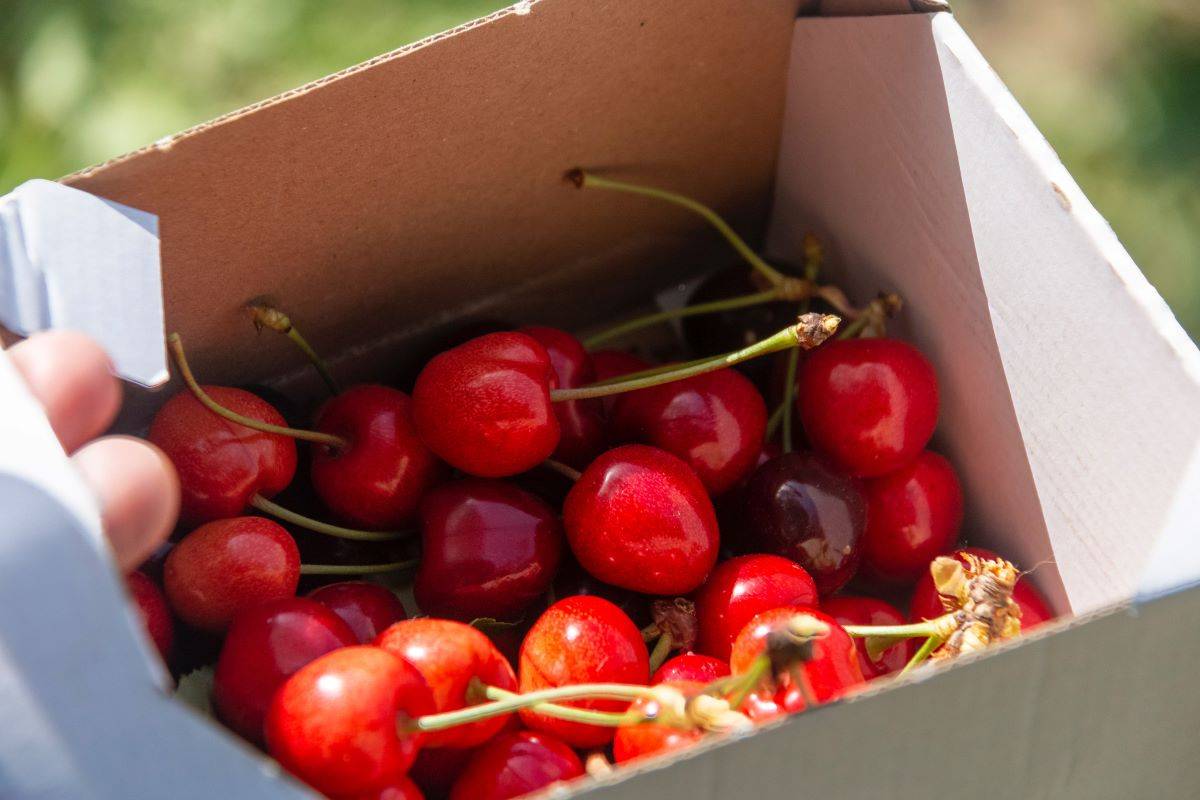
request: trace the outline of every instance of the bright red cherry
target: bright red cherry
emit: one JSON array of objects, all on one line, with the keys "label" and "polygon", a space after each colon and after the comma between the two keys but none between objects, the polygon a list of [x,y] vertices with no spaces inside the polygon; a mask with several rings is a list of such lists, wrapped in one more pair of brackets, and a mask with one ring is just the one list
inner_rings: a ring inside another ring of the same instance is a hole
[{"label": "bright red cherry", "polygon": [[407,616],[403,605],[394,592],[381,585],[359,581],[348,581],[325,585],[311,592],[308,597],[329,608],[349,626],[360,643],[369,644],[383,631],[394,623],[404,620]]},{"label": "bright red cherry", "polygon": [[420,735],[400,732],[397,724],[432,712],[430,692],[418,670],[401,658],[377,647],[355,646],[332,652],[308,664],[285,682],[272,701],[265,725],[269,753],[286,769],[324,794],[337,797],[380,791],[403,778],[416,757],[421,739]]},{"label": "bright red cherry", "polygon": [[477,750],[476,748],[461,749],[455,748],[429,748],[423,746],[409,772],[409,776],[421,789],[426,795],[436,798],[443,798],[447,796],[452,786]]},{"label": "bright red cherry", "polygon": [[759,392],[745,376],[733,369],[724,369],[667,384],[618,395],[613,407],[609,429],[614,441],[650,444],[678,456],[692,467],[712,496],[721,495],[739,483],[752,469],[761,450],[767,422],[766,406]]},{"label": "bright red cherry", "polygon": [[[864,682],[854,642],[841,626],[829,615],[812,609],[779,608],[761,613],[752,619],[738,636],[733,645],[730,664],[733,674],[744,674],[763,651],[766,637],[798,613],[805,613],[827,624],[830,628],[829,635],[813,642],[813,658],[798,668],[806,678],[814,698],[822,703],[837,699]],[[798,710],[794,699],[789,699],[786,710]],[[786,683],[781,688],[784,697],[788,694]]]},{"label": "bright red cherry", "polygon": [[743,551],[772,553],[795,560],[811,575],[822,595],[832,594],[856,573],[861,555],[861,541],[867,518],[866,504],[858,481],[833,471],[813,454],[786,453],[764,464],[753,474],[742,492],[742,512],[739,518],[739,535],[734,545]]},{"label": "bright red cherry", "polygon": [[317,602],[302,598],[288,598],[262,604],[242,612],[230,627],[217,662],[214,678],[213,699],[218,715],[233,730],[251,741],[262,741],[264,719],[272,697],[285,680],[302,667],[325,653],[358,643],[353,632],[335,613]]},{"label": "bright red cherry", "polygon": [[[701,740],[705,733],[698,729],[684,729],[652,722],[645,722],[640,724],[620,726],[613,739],[613,757],[615,762],[624,763],[641,757],[684,749]],[[653,715],[658,714],[659,702],[653,699],[643,698],[634,702],[630,709]],[[692,681],[672,681],[671,684],[688,696],[699,693],[705,684]]]},{"label": "bright red cherry", "polygon": [[[596,596],[575,596],[558,601],[543,613],[527,634],[519,655],[519,685],[521,693],[572,684],[603,682],[646,684],[649,676],[648,652],[639,630],[623,612],[610,602]],[[529,710],[521,710],[522,721],[531,728],[553,734],[574,746],[583,748],[605,746],[612,738],[614,729],[546,717]],[[567,704],[589,709],[620,712],[628,706],[626,702],[614,700],[579,700]]]},{"label": "bright red cherry", "polygon": [[782,607],[816,607],[818,600],[816,584],[806,570],[794,561],[775,555],[756,554],[736,557],[719,564],[694,596],[699,627],[698,650],[723,661],[728,660],[733,642],[749,621],[761,612]]},{"label": "bright red cherry", "polygon": [[[290,484],[296,470],[297,456],[295,441],[287,436],[259,432],[228,421],[205,408],[191,393],[184,391],[169,399],[153,418],[147,438],[164,452],[176,468],[181,484],[181,519],[186,523],[197,523],[239,515],[247,508],[254,495],[273,496]],[[241,415],[275,425],[286,426],[286,420],[273,406],[249,392],[227,387],[205,386],[205,390],[215,402]]]},{"label": "bright red cherry", "polygon": [[[406,660],[419,670],[432,692],[435,713],[457,710],[487,700],[471,696],[472,684],[477,682],[509,691],[516,690],[516,677],[510,664],[482,632],[464,623],[441,619],[422,618],[403,621],[391,626],[377,638],[376,645]],[[427,734],[423,746],[434,748],[439,747],[468,748],[481,744],[496,735],[509,722],[510,716],[496,716],[488,719]]]},{"label": "bright red cherry", "polygon": [[705,488],[688,465],[666,451],[642,445],[625,445],[602,454],[584,472],[566,497],[563,514],[568,540],[577,560],[589,573],[604,582],[643,593],[661,595],[687,594],[702,583],[717,559],[719,540],[716,516]]},{"label": "bright red cherry", "polygon": [[932,365],[914,346],[898,340],[870,338],[833,341],[807,354],[799,369],[796,404],[806,433],[814,448],[831,459],[839,468],[861,477],[879,476],[896,469],[914,459],[928,443],[936,425],[938,410],[938,384]]},{"label": "bright red cherry", "polygon": [[282,526],[266,518],[245,516],[214,521],[200,527],[183,538],[169,553],[164,564],[164,585],[171,607],[182,620],[200,629],[212,632],[223,632],[239,612],[270,600],[294,596],[299,579],[300,557],[296,542]]},{"label": "bright red cherry", "polygon": [[711,656],[695,653],[686,653],[674,657],[664,662],[652,676],[650,682],[654,685],[670,682],[690,681],[705,685],[730,674],[730,669],[727,662]]},{"label": "bright red cherry", "polygon": [[[645,370],[651,368],[651,363],[635,355],[622,351],[609,349],[597,351],[590,354],[593,367],[595,383]],[[604,417],[608,417],[619,395],[611,395],[600,398]]]},{"label": "bright red cherry", "polygon": [[417,435],[412,419],[411,400],[402,391],[379,385],[360,385],[351,388],[327,402],[319,412],[315,425],[316,430],[343,438],[349,443],[347,448],[315,447],[312,456],[311,474],[314,490],[329,509],[351,524],[367,529],[392,529],[412,523],[420,499],[428,489],[443,478],[444,467]]},{"label": "bright red cherry", "polygon": [[[906,621],[904,615],[892,605],[881,600],[868,597],[844,595],[826,599],[822,604],[822,610],[842,625],[903,625]],[[903,669],[916,650],[916,640],[904,640],[888,648],[877,658],[871,658],[867,651],[865,639],[855,639],[862,674],[868,679],[898,672]]]},{"label": "bright red cherry", "polygon": [[[1020,578],[1015,585],[1012,596],[1021,609],[1021,625],[1023,631],[1028,631],[1041,624],[1054,618],[1055,614],[1044,597],[1037,588],[1024,578]],[[914,621],[936,618],[946,613],[933,581],[932,576],[927,569],[917,582],[910,603],[909,618]],[[984,559],[994,559],[1000,557],[993,551],[976,547],[966,547],[951,554],[965,564],[964,554],[968,553]]]},{"label": "bright red cherry", "polygon": [[867,525],[862,542],[862,574],[879,583],[893,585],[910,585],[927,572],[932,559],[952,548],[957,539],[963,516],[963,496],[955,470],[944,457],[925,450],[907,465],[886,475],[866,481],[864,489],[868,504]]},{"label": "bright red cherry", "polygon": [[450,800],[507,800],[525,795],[560,781],[566,781],[584,774],[582,762],[571,748],[551,735],[529,731],[521,731],[502,735],[477,751],[455,783],[449,795]]},{"label": "bright red cherry", "polygon": [[516,332],[486,334],[444,352],[430,360],[418,376],[412,395],[414,421],[418,432],[429,448],[451,465],[467,473],[482,477],[504,477],[529,470],[553,454],[561,435],[550,395],[554,373],[548,352],[535,338]]},{"label": "bright red cherry", "polygon": [[[603,450],[607,444],[600,400],[583,400],[555,403],[554,408],[560,427],[560,441],[552,457],[562,462],[581,469]],[[520,332],[532,337],[545,347],[556,377],[555,388],[576,388],[596,382],[596,378],[591,358],[578,340],[569,333],[555,328],[536,326],[523,327]]]},{"label": "bright red cherry", "polygon": [[535,496],[511,484],[500,481],[469,479],[437,486],[421,501],[420,516],[423,549],[421,565],[415,579],[414,594],[418,605],[426,613],[469,621],[482,616],[503,619],[518,615],[549,588],[562,555],[563,531],[555,511]]},{"label": "bright red cherry", "polygon": [[425,795],[416,783],[408,777],[401,777],[389,783],[381,789],[370,791],[339,799],[342,800],[425,800]]},{"label": "bright red cherry", "polygon": [[126,576],[126,584],[147,632],[164,662],[169,661],[174,637],[174,625],[166,599],[161,589],[148,577],[142,573],[134,571]]}]

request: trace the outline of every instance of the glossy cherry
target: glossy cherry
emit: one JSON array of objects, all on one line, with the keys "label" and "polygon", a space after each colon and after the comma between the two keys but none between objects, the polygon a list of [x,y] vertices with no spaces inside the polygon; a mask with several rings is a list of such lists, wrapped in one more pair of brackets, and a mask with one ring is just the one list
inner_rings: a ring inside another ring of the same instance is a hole
[{"label": "glossy cherry", "polygon": [[549,354],[538,341],[524,333],[489,333],[446,351],[429,361],[416,379],[412,397],[414,423],[419,434],[431,450],[453,466],[474,476],[503,477],[526,471],[552,455],[560,440],[559,424],[549,395],[555,376]]},{"label": "glossy cherry", "polygon": [[308,664],[285,682],[272,701],[266,723],[266,736],[269,752],[284,768],[327,796],[339,797],[380,791],[404,777],[417,755],[421,739],[420,735],[398,731],[398,724],[432,712],[432,701],[429,690],[417,669],[401,658],[377,647],[355,646],[332,652]]},{"label": "glossy cherry", "polygon": [[[603,450],[607,443],[601,400],[562,401],[553,405],[559,423],[560,441],[552,456],[562,462],[581,469]],[[566,331],[550,327],[530,326],[519,330],[539,342],[546,348],[555,376],[555,388],[577,388],[597,381],[591,358],[578,340]]]},{"label": "glossy cherry", "polygon": [[761,450],[767,422],[766,406],[758,390],[745,376],[733,369],[724,369],[671,383],[618,395],[612,409],[609,430],[613,442],[637,442],[656,446],[681,458],[693,469],[712,495],[721,495],[739,483],[752,469]]},{"label": "glossy cherry", "polygon": [[782,607],[816,607],[818,600],[817,586],[804,568],[787,558],[764,553],[735,557],[719,564],[694,596],[699,629],[698,650],[723,661],[728,661],[733,642],[749,621],[761,612]]},{"label": "glossy cherry", "polygon": [[358,643],[353,632],[337,615],[323,605],[305,598],[288,598],[262,604],[242,612],[230,627],[217,662],[214,678],[213,701],[219,717],[233,730],[251,741],[260,741],[263,734],[263,722],[272,697],[285,680],[302,667],[325,653]]},{"label": "glossy cherry", "polygon": [[423,552],[414,587],[415,600],[425,613],[468,621],[478,617],[505,619],[519,614],[549,588],[562,555],[563,531],[555,511],[535,496],[511,484],[492,480],[469,479],[441,485],[427,494],[419,508]]},{"label": "glossy cherry", "polygon": [[[681,750],[701,740],[705,733],[699,729],[686,729],[650,722],[632,725],[623,725],[617,729],[613,742],[613,758],[616,763],[624,763],[641,757]],[[652,716],[658,714],[659,701],[649,698],[635,700],[630,709]],[[688,696],[698,693],[705,685],[699,682],[674,680],[669,683]]]},{"label": "glossy cherry", "polygon": [[369,644],[383,631],[393,624],[407,618],[404,606],[394,592],[381,585],[359,581],[346,581],[327,585],[310,592],[308,597],[329,608],[349,626],[360,643]]},{"label": "glossy cherry", "polygon": [[664,662],[652,676],[650,683],[655,685],[668,682],[690,681],[702,684],[708,684],[731,673],[727,662],[714,657],[697,653],[686,653],[674,657]]},{"label": "glossy cherry", "polygon": [[[174,465],[179,476],[181,489],[181,520],[187,523],[197,523],[240,515],[256,493],[270,498],[291,484],[298,463],[295,441],[288,436],[259,432],[228,421],[210,411],[186,390],[168,400],[153,418],[147,438],[162,450]],[[219,404],[241,415],[275,425],[287,425],[286,420],[273,406],[249,392],[228,387],[206,386],[205,391]]]},{"label": "glossy cherry", "polygon": [[403,527],[411,523],[423,494],[444,477],[444,467],[417,435],[413,424],[410,398],[402,392],[385,386],[368,384],[353,387],[328,401],[318,413],[315,430],[337,436],[347,441],[346,448],[314,447],[311,468],[312,485],[323,503],[339,517],[358,527],[379,530]]},{"label": "glossy cherry", "polygon": [[868,504],[867,526],[862,541],[862,574],[878,583],[892,585],[910,585],[928,571],[928,565],[933,558],[951,549],[957,540],[963,516],[963,495],[955,470],[945,458],[930,451],[924,451],[908,464],[893,472],[865,481],[864,490]]},{"label": "glossy cherry", "polygon": [[571,747],[551,735],[541,732],[521,731],[501,735],[475,753],[455,783],[449,795],[450,800],[507,800],[525,795],[560,781],[564,781],[584,775],[582,763]]},{"label": "glossy cherry", "polygon": [[282,526],[266,518],[243,516],[210,522],[189,533],[169,553],[164,564],[164,587],[172,609],[185,622],[203,630],[218,633],[225,630],[238,613],[267,601],[294,596],[299,579],[300,557],[295,541]]},{"label": "glossy cherry", "polygon": [[[513,668],[483,632],[463,623],[443,619],[419,618],[393,624],[376,639],[376,645],[406,660],[420,671],[432,693],[435,713],[457,710],[486,700],[469,696],[473,681],[513,692],[517,684]],[[426,734],[424,747],[439,747],[467,748],[479,745],[496,735],[509,722],[510,716],[497,716],[476,722]]]},{"label": "glossy cherry", "polygon": [[[1017,581],[1013,591],[1013,598],[1021,608],[1021,619],[1022,631],[1027,631],[1055,617],[1049,604],[1039,590],[1023,577]],[[933,619],[946,613],[933,581],[932,575],[927,570],[917,582],[910,603],[909,616],[912,621]],[[1000,557],[993,551],[976,547],[968,547],[954,551],[952,555],[965,563],[963,555],[967,553],[986,559],[994,559]]]},{"label": "glossy cherry", "polygon": [[[903,625],[906,621],[904,615],[892,605],[876,598],[857,596],[843,595],[826,599],[820,608],[842,625]],[[886,650],[877,658],[871,658],[867,651],[865,639],[856,639],[855,643],[863,676],[869,679],[901,671],[917,649],[917,640],[910,639],[899,642]]]},{"label": "glossy cherry", "polygon": [[[648,652],[639,630],[629,618],[612,603],[595,596],[576,596],[563,599],[549,607],[534,624],[526,636],[519,655],[518,675],[520,691],[526,692],[572,684],[599,682],[646,684],[649,677]],[[577,747],[600,747],[611,741],[614,731],[610,728],[549,718],[530,710],[521,710],[521,719],[528,727],[552,734]],[[622,711],[629,703],[617,700],[580,700],[567,703],[582,708],[605,711]]]},{"label": "glossy cherry", "polygon": [[847,582],[857,571],[861,553],[861,541],[867,518],[866,502],[858,481],[834,471],[812,453],[785,453],[758,468],[741,492],[742,507],[735,546],[742,551],[774,553],[795,560],[811,575],[822,595],[831,594]]},{"label": "glossy cherry", "polygon": [[657,595],[687,594],[703,582],[717,559],[719,540],[715,511],[703,485],[688,465],[666,451],[642,445],[626,445],[606,452],[589,465],[566,497],[563,514],[568,540],[578,562],[597,579],[627,589]]},{"label": "glossy cherry", "polygon": [[914,346],[898,340],[871,338],[829,342],[804,357],[798,374],[796,406],[809,439],[815,449],[828,457],[838,468],[862,477],[880,476],[906,465],[924,449],[934,431],[938,413],[938,383],[932,365]]},{"label": "glossy cherry", "polygon": [[163,592],[154,581],[140,572],[132,572],[125,577],[126,585],[147,632],[164,662],[169,661],[174,638],[174,623]]}]

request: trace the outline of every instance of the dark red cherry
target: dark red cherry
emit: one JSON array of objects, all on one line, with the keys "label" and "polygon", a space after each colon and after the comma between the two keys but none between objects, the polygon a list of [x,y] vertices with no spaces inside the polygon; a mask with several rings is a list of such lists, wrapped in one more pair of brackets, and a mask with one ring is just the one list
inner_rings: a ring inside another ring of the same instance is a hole
[{"label": "dark red cherry", "polygon": [[262,741],[263,723],[272,697],[285,680],[302,667],[325,653],[358,643],[353,632],[341,619],[325,606],[306,598],[287,598],[258,605],[239,614],[230,627],[217,662],[214,678],[213,701],[219,717],[233,730],[251,741]]},{"label": "dark red cherry", "polygon": [[786,453],[764,464],[753,474],[742,492],[743,504],[736,547],[742,551],[774,553],[795,560],[811,575],[822,595],[830,595],[855,575],[861,555],[861,541],[867,518],[866,504],[859,482],[832,470],[811,453]]},{"label": "dark red cherry", "polygon": [[164,662],[168,662],[171,654],[174,636],[174,624],[163,592],[154,581],[140,572],[135,571],[126,575],[126,585],[147,632]]},{"label": "dark red cherry", "polygon": [[[554,459],[581,469],[604,450],[607,442],[601,402],[597,399],[554,403],[554,410],[559,423],[560,433],[559,443],[553,454]],[[591,358],[577,339],[569,333],[555,328],[537,326],[521,327],[520,332],[532,337],[545,347],[556,377],[555,388],[576,388],[593,383],[596,379]]]},{"label": "dark red cherry", "polygon": [[433,798],[446,798],[452,786],[478,748],[459,749],[455,748],[432,748],[422,747],[408,774],[411,779],[418,785],[425,794]]},{"label": "dark red cherry", "polygon": [[[613,758],[616,763],[624,763],[653,754],[661,754],[687,748],[704,738],[704,732],[699,729],[685,729],[653,722],[644,722],[639,724],[619,726],[613,739]],[[635,701],[630,709],[650,717],[659,715],[660,704],[656,699],[644,698]],[[704,683],[676,680],[669,683],[687,696],[698,694],[704,687]]]},{"label": "dark red cherry", "polygon": [[266,518],[244,516],[214,521],[200,527],[185,536],[168,554],[164,567],[164,586],[171,607],[182,620],[195,627],[212,632],[223,632],[240,612],[270,600],[290,597],[295,594],[300,572],[300,556],[295,541],[282,526]]},{"label": "dark red cherry", "polygon": [[359,581],[346,581],[327,585],[310,592],[308,597],[329,608],[349,626],[360,643],[369,644],[383,631],[393,624],[407,618],[404,606],[394,592],[381,585]]},{"label": "dark red cherry", "polygon": [[[646,684],[649,677],[648,653],[640,631],[632,621],[612,603],[595,596],[576,596],[561,600],[549,607],[530,629],[521,647],[518,670],[519,686],[522,693],[572,684],[599,682]],[[614,729],[546,717],[530,710],[521,710],[521,719],[528,727],[555,735],[574,746],[583,748],[605,746],[612,738]],[[627,702],[615,700],[568,701],[569,705],[596,710],[621,712],[628,706]]]},{"label": "dark red cherry", "polygon": [[503,619],[518,615],[549,588],[561,557],[563,534],[556,512],[536,497],[507,482],[469,479],[441,485],[427,494],[419,508],[423,549],[421,564],[415,580],[414,593],[418,605],[425,613],[468,621],[478,617]]},{"label": "dark red cherry", "polygon": [[[228,421],[205,408],[191,393],[184,391],[169,399],[153,418],[147,438],[162,450],[174,465],[179,476],[181,489],[181,521],[191,524],[236,516],[244,512],[255,494],[270,497],[285,489],[294,478],[297,462],[296,442],[288,436],[259,432]],[[205,390],[215,402],[243,416],[280,426],[288,424],[277,410],[265,401],[246,391],[227,387],[205,386]]]},{"label": "dark red cherry", "polygon": [[355,646],[332,652],[311,662],[289,678],[274,696],[266,722],[266,738],[269,752],[284,768],[323,794],[340,797],[379,791],[403,778],[417,755],[422,737],[399,731],[399,724],[432,712],[432,702],[429,690],[417,669],[403,659],[377,647]]},{"label": "dark red cherry", "polygon": [[566,781],[583,775],[584,771],[582,763],[571,747],[549,734],[529,731],[521,731],[502,735],[476,751],[454,785],[449,796],[451,800],[507,800],[528,794],[560,781]]},{"label": "dark red cherry", "polygon": [[[1041,592],[1022,576],[1017,582],[1013,591],[1013,598],[1021,608],[1021,619],[1022,631],[1028,631],[1041,624],[1054,618],[1055,614]],[[909,616],[912,621],[938,618],[946,612],[929,571],[926,569],[925,573],[918,579],[910,603]],[[968,553],[984,559],[994,559],[1000,557],[993,551],[976,547],[967,547],[955,551],[951,554],[965,564],[964,554]]]},{"label": "dark red cherry", "polygon": [[572,557],[566,556],[561,565],[552,587],[553,600],[579,595],[595,595],[614,603],[640,627],[644,627],[651,622],[649,602],[645,595],[601,582],[587,572]]},{"label": "dark red cherry", "polygon": [[[651,363],[635,355],[623,351],[607,349],[591,353],[591,359],[593,367],[595,381],[599,382],[645,370],[651,368]],[[619,395],[610,395],[600,399],[604,416],[609,417],[613,406]]]},{"label": "dark red cherry", "polygon": [[806,433],[814,449],[827,456],[838,468],[861,477],[879,476],[906,465],[925,448],[935,428],[938,412],[938,383],[932,365],[914,346],[898,340],[872,338],[834,341],[809,353],[802,361],[798,376],[796,405]]},{"label": "dark red cherry", "polygon": [[663,450],[642,445],[625,445],[602,454],[583,473],[566,498],[563,514],[568,540],[576,559],[589,573],[604,582],[643,593],[661,595],[684,595],[701,584],[716,561],[719,537],[714,509],[702,483],[687,464]]},{"label": "dark red cherry", "polygon": [[[385,785],[382,789],[361,793],[338,799],[341,800],[425,800],[425,795],[416,783],[408,777],[401,777]],[[422,749],[419,753],[425,753]]]},{"label": "dark red cherry", "polygon": [[503,477],[527,471],[552,455],[560,439],[559,427],[549,392],[555,377],[549,354],[538,341],[527,335],[515,332],[486,334],[435,356],[418,375],[412,397],[415,429],[431,450],[451,465],[467,473],[482,477]]},{"label": "dark red cherry", "polygon": [[[822,604],[822,610],[842,625],[903,625],[906,621],[904,615],[892,605],[881,600],[868,597],[844,595],[826,599]],[[898,672],[903,669],[916,650],[916,640],[903,640],[885,650],[878,658],[871,658],[867,651],[866,639],[856,639],[855,643],[863,676],[869,679]]]},{"label": "dark red cherry", "polygon": [[955,470],[945,458],[930,451],[923,451],[915,460],[895,471],[865,482],[864,489],[868,504],[867,525],[862,542],[862,574],[878,583],[892,585],[910,585],[927,572],[933,558],[951,549],[957,540],[963,516],[963,495]]},{"label": "dark red cherry", "polygon": [[691,681],[705,685],[730,674],[730,669],[727,662],[711,656],[695,653],[686,653],[674,657],[663,663],[651,678],[651,684],[684,681]]},{"label": "dark red cherry", "polygon": [[613,441],[650,444],[678,456],[692,467],[711,495],[721,495],[736,485],[748,475],[762,449],[767,419],[765,403],[758,391],[746,377],[733,369],[724,369],[667,384],[618,395],[613,407],[609,428]]},{"label": "dark red cherry", "polygon": [[[510,664],[483,633],[464,623],[441,619],[421,618],[403,621],[391,626],[377,638],[376,645],[406,660],[420,671],[432,693],[435,714],[456,710],[487,700],[471,696],[475,682],[509,691],[516,690],[516,677]],[[508,723],[510,716],[497,716],[488,719],[427,734],[423,747],[473,748],[492,738]]]},{"label": "dark red cherry", "polygon": [[809,573],[797,563],[781,556],[757,554],[736,557],[719,564],[694,596],[699,630],[698,651],[728,661],[733,642],[749,621],[761,612],[782,607],[816,607],[818,600],[817,587]]},{"label": "dark red cherry", "polygon": [[327,401],[314,422],[316,430],[343,438],[349,443],[347,448],[316,447],[313,452],[311,470],[313,488],[326,506],[338,516],[356,526],[369,529],[392,529],[409,525],[415,516],[419,501],[426,491],[444,477],[444,467],[417,435],[412,419],[411,400],[402,391],[379,385],[358,385]]}]

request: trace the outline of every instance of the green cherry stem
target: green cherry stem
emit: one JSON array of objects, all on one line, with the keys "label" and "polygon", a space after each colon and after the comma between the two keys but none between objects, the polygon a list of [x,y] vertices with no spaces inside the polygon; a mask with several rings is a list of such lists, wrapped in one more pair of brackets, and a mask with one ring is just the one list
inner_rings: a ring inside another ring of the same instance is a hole
[{"label": "green cherry stem", "polygon": [[[627,719],[625,714],[606,712],[596,712],[556,705],[554,701],[578,699],[594,699],[635,700],[653,695],[650,687],[622,684],[595,683],[564,686],[518,694],[490,686],[486,687],[484,696],[490,701],[452,711],[423,716],[409,722],[409,730],[436,731],[474,722],[526,708],[533,708],[550,716],[569,715],[560,717],[596,724],[618,725]],[[587,715],[586,719],[579,718],[580,713]]]},{"label": "green cherry stem", "polygon": [[764,441],[768,442],[773,439],[776,433],[780,429],[785,411],[786,405],[781,403],[772,413],[768,420],[765,433]]},{"label": "green cherry stem", "polygon": [[368,531],[348,528],[316,520],[285,508],[256,493],[249,502],[252,507],[264,513],[305,529],[338,538],[360,541],[379,542],[396,540],[408,536],[410,532],[398,531]]},{"label": "green cherry stem", "polygon": [[566,464],[553,459],[546,459],[542,462],[542,466],[565,477],[573,482],[577,481],[582,477],[582,473]]},{"label": "green cherry stem", "polygon": [[908,661],[897,677],[902,677],[914,668],[924,662],[935,649],[940,646],[943,640],[938,636],[934,635],[928,637],[912,658]]},{"label": "green cherry stem", "polygon": [[649,665],[650,673],[653,674],[667,659],[674,647],[671,635],[664,631],[658,638],[652,651],[649,656]]},{"label": "green cherry stem", "polygon": [[358,565],[324,564],[301,564],[300,575],[320,575],[324,576],[380,574],[400,571],[416,567],[420,560],[414,559],[405,561]]},{"label": "green cherry stem", "polygon": [[941,617],[916,623],[890,626],[856,625],[843,626],[845,631],[853,638],[862,638],[871,637],[900,639],[921,637],[940,636],[948,629],[953,631],[955,612],[949,612]]},{"label": "green cherry stem", "polygon": [[305,356],[319,374],[331,394],[335,396],[340,393],[340,389],[325,361],[306,340],[285,313],[271,306],[264,304],[251,304],[246,306],[257,329],[267,328],[285,335]]},{"label": "green cherry stem", "polygon": [[749,307],[783,299],[784,293],[781,289],[784,283],[779,286],[765,291],[650,313],[623,322],[584,339],[582,343],[586,349],[592,350],[624,335],[643,328],[681,318]]},{"label": "green cherry stem", "polygon": [[[782,410],[782,449],[786,454],[794,450],[793,425],[795,410],[796,380],[800,355],[800,350],[794,349],[788,353],[784,391],[781,404]],[[811,233],[806,233],[803,241],[805,255],[804,278],[812,283],[818,278],[823,260],[824,251],[819,239]],[[810,297],[805,297],[800,300],[800,314],[810,311]]]}]

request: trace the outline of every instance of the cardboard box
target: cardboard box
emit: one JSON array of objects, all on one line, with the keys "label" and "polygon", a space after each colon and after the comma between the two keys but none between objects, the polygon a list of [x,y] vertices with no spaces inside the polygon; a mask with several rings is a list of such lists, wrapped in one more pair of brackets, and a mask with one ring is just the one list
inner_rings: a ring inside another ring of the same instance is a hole
[{"label": "cardboard box", "polygon": [[[835,277],[859,298],[892,287],[907,299],[901,330],[935,360],[944,393],[937,445],[961,469],[968,505],[967,537],[1016,557],[1067,620],[988,652],[757,731],[571,788],[581,795],[618,798],[833,797],[1192,797],[1200,779],[1193,729],[1200,707],[1189,669],[1200,655],[1200,590],[1180,591],[1200,578],[1200,356],[1028,119],[940,3],[892,0],[707,2],[541,0],[514,6],[69,177],[66,184],[158,216],[166,326],[186,334],[196,371],[214,383],[270,380],[294,394],[317,396],[307,372],[280,375],[276,365],[296,363],[285,342],[266,338],[248,347],[242,304],[263,294],[286,305],[347,379],[402,376],[446,326],[469,316],[510,317],[582,329],[728,259],[709,230],[676,209],[565,187],[562,171],[578,164],[680,189],[711,203],[780,260],[796,259],[802,232],[813,227],[832,245]],[[7,797],[291,797],[305,792],[248,749],[166,697],[100,542],[94,513],[39,416],[0,357],[0,395],[12,410],[0,427],[0,665],[0,704],[19,725],[0,728],[0,786]],[[123,426],[137,431],[163,396],[131,389]]]}]

